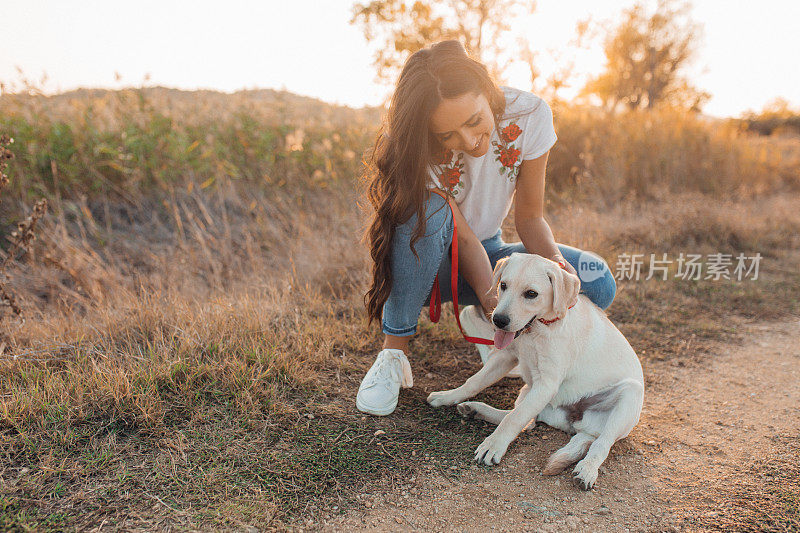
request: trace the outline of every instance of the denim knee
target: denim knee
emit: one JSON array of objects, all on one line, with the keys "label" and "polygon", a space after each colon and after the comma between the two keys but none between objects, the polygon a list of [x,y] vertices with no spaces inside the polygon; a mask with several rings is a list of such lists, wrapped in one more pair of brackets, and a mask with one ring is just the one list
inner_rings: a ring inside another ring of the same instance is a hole
[{"label": "denim knee", "polygon": [[602,271],[602,276],[587,284],[583,292],[599,307],[604,310],[608,308],[614,300],[616,292],[616,282],[610,269],[607,267]]},{"label": "denim knee", "polygon": [[612,272],[605,261],[596,254],[563,244],[557,243],[560,252],[564,258],[575,270],[581,280],[581,287],[580,292],[584,294],[601,309],[607,309],[613,301],[616,291],[616,283]]}]

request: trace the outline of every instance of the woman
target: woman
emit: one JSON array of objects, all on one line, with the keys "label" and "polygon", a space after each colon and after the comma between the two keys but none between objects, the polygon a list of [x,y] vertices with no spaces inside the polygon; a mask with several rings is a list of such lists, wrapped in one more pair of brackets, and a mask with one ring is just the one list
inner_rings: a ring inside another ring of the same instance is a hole
[{"label": "woman", "polygon": [[[413,386],[411,367],[406,355],[422,307],[429,301],[432,285],[438,271],[443,302],[451,299],[449,250],[453,231],[453,215],[458,228],[459,302],[467,305],[461,319],[467,335],[476,335],[490,327],[489,316],[496,303],[496,294],[490,294],[492,268],[499,259],[515,252],[535,253],[558,262],[573,275],[582,251],[556,242],[543,214],[545,169],[549,151],[557,139],[549,105],[531,93],[497,85],[482,64],[470,58],[459,41],[444,41],[412,54],[404,65],[381,132],[377,139],[366,174],[368,182],[367,195],[375,211],[365,237],[373,260],[372,284],[364,298],[370,323],[380,320],[385,338],[381,352],[361,383],[356,401],[359,411],[384,416],[394,412],[401,387]],[[598,258],[602,271],[592,270],[589,283],[581,283],[581,291],[603,310],[611,304],[617,287],[609,268]],[[503,243],[500,229],[516,193],[515,224],[522,243]],[[480,346],[482,360],[491,356],[491,349]]]}]

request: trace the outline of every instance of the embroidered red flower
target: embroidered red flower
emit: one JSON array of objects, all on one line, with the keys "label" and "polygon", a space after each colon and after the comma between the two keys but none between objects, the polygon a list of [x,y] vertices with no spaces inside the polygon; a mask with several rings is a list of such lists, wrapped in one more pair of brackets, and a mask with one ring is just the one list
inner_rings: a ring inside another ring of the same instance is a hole
[{"label": "embroidered red flower", "polygon": [[[439,168],[434,170],[437,178],[438,178],[440,187],[447,190],[454,195],[458,194],[459,189],[464,189],[465,185],[462,179],[464,171],[463,153],[458,153],[454,161],[452,159],[439,163]],[[452,158],[454,152],[451,150],[447,150],[448,156],[441,156],[442,158],[447,157]]]},{"label": "embroidered red flower", "polygon": [[513,123],[505,127],[501,132],[501,139],[506,143],[514,141],[522,132],[520,127]]},{"label": "embroidered red flower", "polygon": [[451,150],[446,150],[440,154],[438,159],[435,163],[439,165],[444,165],[448,164],[451,160],[453,155],[453,151]]},{"label": "embroidered red flower", "polygon": [[506,148],[501,146],[499,149],[499,154],[498,159],[503,166],[510,168],[514,166],[518,159],[521,153],[520,150],[513,147]]},{"label": "embroidered red flower", "polygon": [[519,170],[517,163],[520,159],[521,151],[512,143],[518,139],[523,131],[517,124],[512,122],[500,130],[499,136],[499,140],[493,140],[492,144],[497,161],[501,163],[499,170],[500,174],[507,177],[512,182],[515,180]]},{"label": "embroidered red flower", "polygon": [[444,181],[443,185],[448,188],[451,189],[459,184],[461,177],[461,171],[457,168],[449,168],[444,170],[442,174]]}]

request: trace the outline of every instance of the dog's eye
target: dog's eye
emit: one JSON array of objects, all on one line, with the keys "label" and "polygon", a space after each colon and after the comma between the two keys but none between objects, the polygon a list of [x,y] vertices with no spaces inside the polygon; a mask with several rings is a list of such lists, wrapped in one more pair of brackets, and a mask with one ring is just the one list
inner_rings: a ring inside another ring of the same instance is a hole
[{"label": "dog's eye", "polygon": [[528,290],[524,293],[524,297],[528,299],[532,299],[537,297],[538,295],[538,293],[536,291],[532,290]]},{"label": "dog's eye", "polygon": [[505,282],[501,282],[499,286],[502,291],[506,290],[507,286]]}]

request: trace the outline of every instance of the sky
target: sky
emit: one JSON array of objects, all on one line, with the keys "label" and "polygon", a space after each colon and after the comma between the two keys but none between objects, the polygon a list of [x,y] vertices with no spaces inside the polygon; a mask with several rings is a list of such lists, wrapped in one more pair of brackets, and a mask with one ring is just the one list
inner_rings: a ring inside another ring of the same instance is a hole
[{"label": "sky", "polygon": [[[229,0],[225,2],[169,0],[140,0],[136,2],[113,0],[0,0],[3,23],[3,43],[0,49],[0,82],[20,84],[19,67],[26,78],[39,81],[45,74],[44,92],[53,93],[81,87],[109,87],[156,85],[186,89],[206,88],[230,92],[241,89],[266,88],[281,89],[355,107],[380,104],[391,91],[391,86],[376,84],[372,59],[376,44],[367,43],[359,27],[349,24],[353,0]],[[694,84],[713,94],[703,111],[713,116],[737,116],[748,110],[758,110],[775,97],[785,98],[795,107],[800,107],[800,68],[796,68],[800,47],[800,2],[796,0],[763,0],[757,4],[740,0],[694,0],[691,16],[704,27],[699,56],[688,71]],[[586,77],[603,71],[604,58],[600,44],[576,52],[567,45],[575,36],[575,22],[588,16],[608,27],[632,1],[588,0],[538,0],[535,14],[514,20],[512,30],[527,37],[537,52],[543,76],[572,59],[581,77],[561,95],[570,99]],[[528,71],[522,67],[509,70],[507,84],[530,90]]]}]

